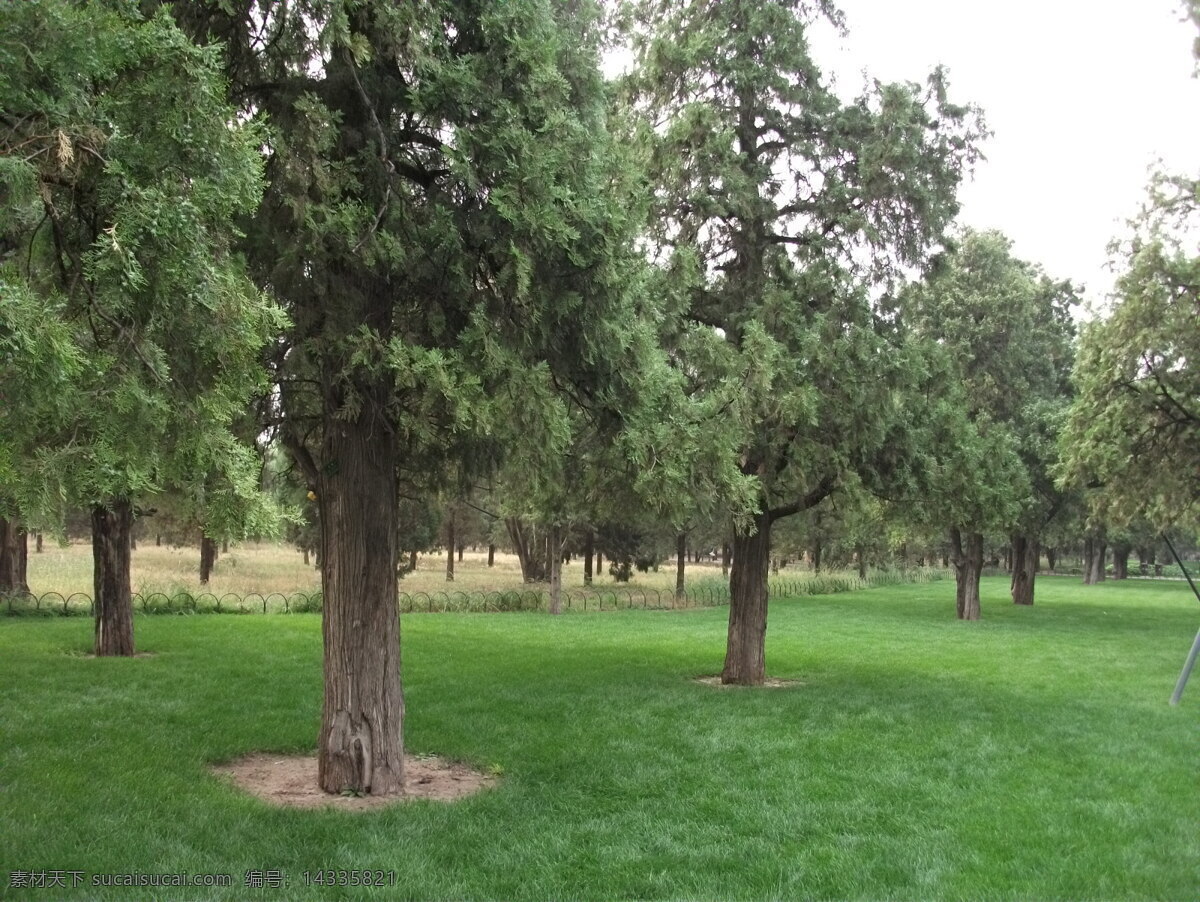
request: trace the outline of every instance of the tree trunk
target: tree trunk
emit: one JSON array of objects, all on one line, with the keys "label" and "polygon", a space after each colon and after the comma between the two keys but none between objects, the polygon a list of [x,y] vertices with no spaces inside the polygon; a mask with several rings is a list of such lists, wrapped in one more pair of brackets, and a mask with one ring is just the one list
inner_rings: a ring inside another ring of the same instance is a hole
[{"label": "tree trunk", "polygon": [[418,551],[414,549],[409,552],[409,573],[413,572],[417,569],[418,557]]},{"label": "tree trunk", "polygon": [[1038,541],[1022,534],[1012,536],[1011,550],[1013,562],[1013,569],[1011,585],[1011,592],[1014,604],[1031,606],[1034,602],[1037,567],[1040,556],[1040,545]]},{"label": "tree trunk", "polygon": [[35,536],[35,552],[39,554],[43,553],[43,533],[39,531]]},{"label": "tree trunk", "polygon": [[[161,533],[156,533],[155,538],[155,547],[161,547],[162,541]],[[306,565],[308,563],[307,558],[305,561]]]},{"label": "tree trunk", "polygon": [[27,536],[25,530],[15,522],[0,518],[0,596],[30,595],[27,576],[28,556]]},{"label": "tree trunk", "polygon": [[306,566],[310,564],[310,558],[309,551],[307,547],[302,549],[303,564]]},{"label": "tree trunk", "polygon": [[541,581],[547,578],[547,567],[548,561],[544,561],[545,551],[545,543],[538,543],[535,529],[527,527],[516,518],[506,518],[505,523],[521,566],[523,580],[528,583]]},{"label": "tree trunk", "polygon": [[494,544],[489,544],[488,549],[487,566],[490,568],[494,566],[495,559],[496,545]]},{"label": "tree trunk", "polygon": [[731,564],[732,554],[732,546],[728,541],[722,544],[722,577],[728,577]]},{"label": "tree trunk", "polygon": [[596,574],[603,574],[603,562],[604,564],[603,555],[601,552],[597,551],[596,556],[596,565],[595,570]]},{"label": "tree trunk", "polygon": [[550,604],[549,612],[553,615],[561,614],[561,579],[563,534],[562,526],[553,526],[548,530],[547,541],[547,554],[549,561]]},{"label": "tree trunk", "polygon": [[765,679],[765,638],[767,623],[768,591],[768,570],[770,562],[770,541],[771,521],[768,513],[758,513],[754,519],[755,532],[751,535],[735,531],[730,582],[730,607],[726,656],[721,678],[723,684],[762,685]]},{"label": "tree trunk", "polygon": [[199,580],[202,585],[208,584],[217,558],[217,542],[207,536],[202,536],[199,575]]},{"label": "tree trunk", "polygon": [[594,531],[590,528],[585,532],[584,549],[584,564],[583,581],[585,585],[591,585],[593,580],[593,568],[595,548],[594,547]]},{"label": "tree trunk", "polygon": [[1119,580],[1128,578],[1128,562],[1132,549],[1131,544],[1122,542],[1113,544],[1113,562],[1114,578]]},{"label": "tree trunk", "polygon": [[456,545],[456,513],[452,508],[447,523],[447,557],[446,580],[453,583],[455,576],[455,567],[454,556]]},{"label": "tree trunk", "polygon": [[818,540],[814,542],[812,551],[813,571],[815,574],[819,574],[821,570],[822,557],[823,553],[823,544]]},{"label": "tree trunk", "polygon": [[457,558],[460,563],[463,562],[464,557],[465,545],[460,544],[457,548]]},{"label": "tree trunk", "polygon": [[220,554],[228,554],[229,550],[229,543],[228,539],[223,539],[221,545]]},{"label": "tree trunk", "polygon": [[92,511],[94,613],[94,652],[96,656],[132,656],[134,652],[134,637],[130,566],[131,562],[131,537],[133,518],[132,503],[127,499],[113,499],[106,505],[96,505]]},{"label": "tree trunk", "polygon": [[675,594],[677,597],[683,595],[685,591],[685,572],[687,557],[687,537],[685,533],[681,533],[677,535],[676,546],[676,569]]},{"label": "tree trunk", "polygon": [[958,528],[952,528],[951,533],[951,548],[956,580],[956,611],[958,619],[969,620],[979,620],[981,615],[980,594],[980,580],[983,563],[983,535],[976,532],[967,533],[965,547],[963,541],[963,535]]},{"label": "tree trunk", "polygon": [[1107,550],[1107,545],[1103,532],[1085,537],[1083,567],[1084,572],[1083,585],[1093,585],[1106,579],[1105,562]]},{"label": "tree trunk", "polygon": [[1045,550],[1048,570],[1053,573],[1056,569],[1057,557],[1057,549],[1054,547],[1047,547]]},{"label": "tree trunk", "polygon": [[328,415],[318,498],[320,507],[324,659],[324,700],[318,748],[320,787],[328,793],[354,792],[386,795],[402,792],[404,775],[402,727],[403,699],[400,672],[400,638],[396,572],[397,497],[396,456],[389,430],[372,421],[369,403],[356,420],[340,420]]},{"label": "tree trunk", "polygon": [[865,580],[867,576],[867,566],[864,546],[858,545],[855,549],[855,553],[859,578]]}]

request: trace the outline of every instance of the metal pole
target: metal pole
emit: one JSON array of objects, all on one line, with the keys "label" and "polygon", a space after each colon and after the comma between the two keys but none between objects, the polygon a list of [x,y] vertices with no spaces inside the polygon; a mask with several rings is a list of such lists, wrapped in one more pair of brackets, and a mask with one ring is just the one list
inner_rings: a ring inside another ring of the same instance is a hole
[{"label": "metal pole", "polygon": [[[1170,700],[1170,704],[1174,706],[1178,704],[1196,661],[1200,653],[1200,632],[1198,632],[1186,660]],[[1196,597],[1200,601],[1200,593],[1184,565],[1173,544],[1164,532],[1162,536]]]}]

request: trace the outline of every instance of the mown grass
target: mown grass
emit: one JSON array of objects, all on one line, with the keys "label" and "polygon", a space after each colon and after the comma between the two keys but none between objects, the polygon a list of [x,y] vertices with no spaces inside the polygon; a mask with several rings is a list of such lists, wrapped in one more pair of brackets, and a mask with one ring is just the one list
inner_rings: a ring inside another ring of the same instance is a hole
[{"label": "mown grass", "polygon": [[[772,602],[767,669],[804,685],[782,690],[712,689],[692,681],[721,667],[726,611],[630,612],[601,617],[412,615],[403,619],[408,746],[504,772],[500,787],[455,805],[416,803],[365,815],[274,810],[209,776],[206,766],[253,750],[302,751],[313,748],[321,703],[319,617],[137,618],[139,647],[155,656],[131,660],[89,660],[87,621],[8,618],[0,623],[6,687],[0,705],[0,880],[13,870],[231,873],[231,889],[24,891],[0,888],[0,897],[34,898],[780,899],[1195,899],[1199,890],[1196,775],[1198,684],[1175,709],[1166,702],[1200,615],[1184,584],[1115,582],[1084,589],[1074,580],[1042,578],[1036,607],[1007,604],[1005,579],[985,580],[982,623],[954,621],[952,582]],[[378,890],[304,887],[303,872],[332,867],[394,870],[398,885]],[[276,868],[289,875],[288,890],[247,890],[245,872]]]}]

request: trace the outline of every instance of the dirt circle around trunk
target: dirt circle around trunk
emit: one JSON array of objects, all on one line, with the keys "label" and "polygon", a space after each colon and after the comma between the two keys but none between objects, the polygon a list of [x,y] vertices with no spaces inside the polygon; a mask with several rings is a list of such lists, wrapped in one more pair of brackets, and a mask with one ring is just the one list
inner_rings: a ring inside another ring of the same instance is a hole
[{"label": "dirt circle around trunk", "polygon": [[369,811],[401,803],[423,799],[448,802],[456,801],[496,785],[497,779],[461,764],[432,756],[405,755],[405,791],[401,794],[382,796],[332,795],[321,790],[318,783],[318,764],[316,755],[291,755],[254,753],[224,764],[211,766],[211,772],[270,805],[304,809],[329,808],[348,811]]},{"label": "dirt circle around trunk", "polygon": [[728,684],[722,683],[720,675],[706,675],[693,678],[694,682],[710,687],[720,689],[782,689],[803,687],[807,684],[799,680],[767,677],[760,686],[744,686],[736,684]]}]

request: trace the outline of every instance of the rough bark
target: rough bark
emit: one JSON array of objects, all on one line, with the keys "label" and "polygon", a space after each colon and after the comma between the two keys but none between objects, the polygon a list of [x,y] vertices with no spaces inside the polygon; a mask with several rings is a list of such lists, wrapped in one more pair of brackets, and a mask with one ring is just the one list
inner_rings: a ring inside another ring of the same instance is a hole
[{"label": "rough bark", "polygon": [[528,527],[516,518],[506,518],[505,523],[521,567],[523,579],[526,583],[541,582],[547,578],[548,563],[545,559],[545,543],[537,540],[536,529]]},{"label": "rough bark", "polygon": [[1084,544],[1083,567],[1084,572],[1083,579],[1083,585],[1092,585],[1104,581],[1106,577],[1106,570],[1105,565],[1107,550],[1107,543],[1103,533],[1086,536]]},{"label": "rough bark", "polygon": [[1016,534],[1012,538],[1013,571],[1011,585],[1011,592],[1014,604],[1025,605],[1034,605],[1036,576],[1040,551],[1040,544],[1036,538],[1031,538],[1023,534]]},{"label": "rough bark", "polygon": [[134,637],[130,566],[133,513],[132,505],[128,499],[113,499],[106,504],[94,506],[92,513],[94,616],[94,652],[96,656],[132,656],[134,652]]},{"label": "rough bark", "polygon": [[592,529],[588,529],[585,534],[584,547],[584,567],[583,580],[585,585],[591,585],[593,580],[593,567],[595,550],[594,543],[594,533]]},{"label": "rough bark", "polygon": [[676,597],[684,595],[685,590],[685,571],[687,556],[687,537],[685,533],[681,533],[677,536],[676,547],[676,553],[677,563],[676,570],[675,593]]},{"label": "rough bark", "polygon": [[754,517],[754,533],[735,532],[730,581],[731,595],[726,656],[721,678],[723,684],[762,685],[765,679],[765,638],[767,623],[768,591],[768,572],[770,561],[771,518],[769,513],[760,513]]},{"label": "rough bark", "polygon": [[1128,543],[1114,543],[1112,550],[1113,556],[1113,579],[1128,579],[1128,565],[1129,557],[1132,551],[1132,546]]},{"label": "rough bark", "polygon": [[208,584],[217,558],[217,543],[207,536],[202,536],[199,575],[199,580],[202,585]]},{"label": "rough bark", "polygon": [[27,533],[15,522],[0,518],[0,596],[30,595],[27,574],[28,556]]},{"label": "rough bark", "polygon": [[983,566],[983,537],[981,533],[969,532],[964,535],[958,528],[952,528],[950,536],[952,560],[955,569],[956,587],[956,612],[958,619],[969,620],[979,620],[981,615],[980,594],[980,579]]},{"label": "rough bark", "polygon": [[549,561],[550,606],[549,612],[554,615],[561,614],[561,595],[562,581],[561,577],[562,559],[563,531],[561,527],[555,526],[548,529],[547,542],[547,554]]},{"label": "rough bark", "polygon": [[318,748],[320,787],[330,793],[354,792],[387,795],[402,791],[404,781],[402,723],[404,707],[400,674],[400,648],[396,569],[397,496],[396,457],[389,432],[365,410],[355,421],[328,417],[318,498],[320,503],[324,658],[324,700]]}]

